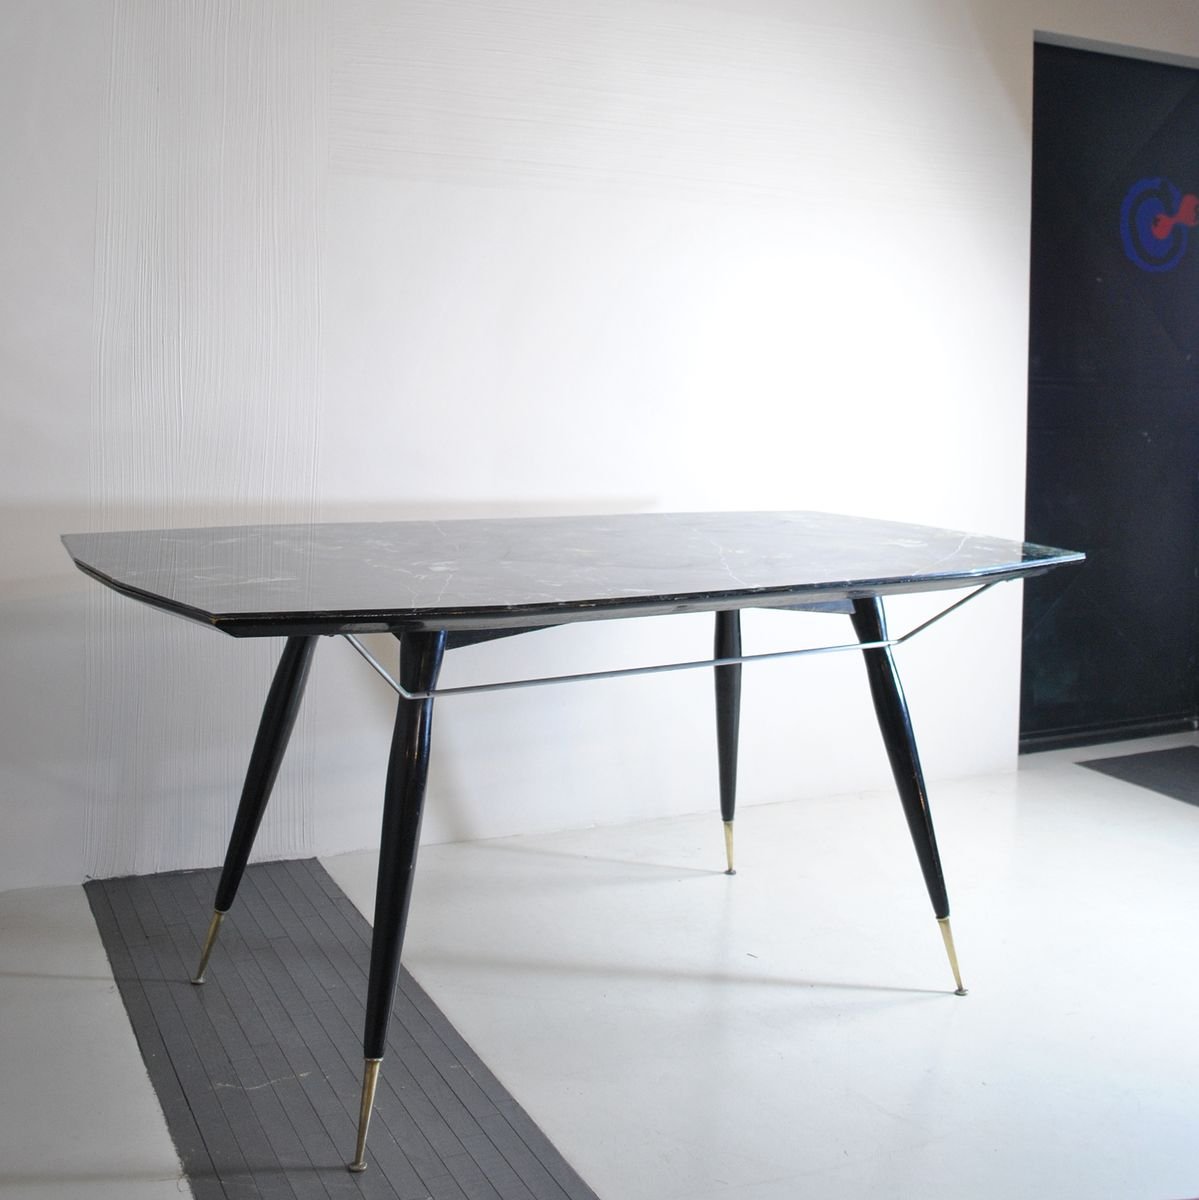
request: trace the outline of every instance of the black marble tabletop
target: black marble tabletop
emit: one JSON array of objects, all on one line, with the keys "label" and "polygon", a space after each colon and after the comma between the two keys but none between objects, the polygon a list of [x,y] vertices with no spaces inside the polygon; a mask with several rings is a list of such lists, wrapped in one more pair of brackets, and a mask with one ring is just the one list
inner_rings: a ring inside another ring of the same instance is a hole
[{"label": "black marble tabletop", "polygon": [[429,628],[459,629],[512,628],[627,616],[749,607],[785,607],[865,596],[950,588],[1028,575],[1084,558],[1080,553],[941,529],[813,512],[636,515],[226,527],[63,535],[65,547],[82,570],[125,595],[242,637]]}]

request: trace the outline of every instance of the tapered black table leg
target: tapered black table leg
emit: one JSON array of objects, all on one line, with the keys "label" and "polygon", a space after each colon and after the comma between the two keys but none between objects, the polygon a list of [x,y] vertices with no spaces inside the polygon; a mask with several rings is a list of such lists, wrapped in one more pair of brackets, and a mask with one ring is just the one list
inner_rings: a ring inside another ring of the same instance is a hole
[{"label": "tapered black table leg", "polygon": [[201,984],[224,916],[231,908],[295,723],[317,639],[313,636],[294,636],[287,639],[267,697],[250,760],[214,904],[214,909],[193,983]]},{"label": "tapered black table leg", "polygon": [[[720,803],[725,835],[727,874],[734,875],[733,825],[735,815],[741,684],[741,664],[714,668]],[[738,657],[742,654],[741,643],[740,611],[732,610],[715,612],[714,657],[718,659]]]},{"label": "tapered black table leg", "polygon": [[[905,815],[935,915],[939,923],[959,995],[964,995],[949,919],[949,904],[925,784],[906,700],[891,649],[881,647],[863,651],[875,711]],[[884,642],[888,636],[881,598],[855,599],[851,618],[859,642],[866,643]]]},{"label": "tapered black table leg", "polygon": [[[365,1147],[380,1065],[384,1055],[416,863],[429,759],[433,699],[411,700],[399,698],[386,783],[363,1045],[365,1060],[356,1153],[348,1169],[357,1172],[365,1170]],[[400,634],[400,683],[408,692],[425,692],[434,689],[445,649],[445,631]]]}]

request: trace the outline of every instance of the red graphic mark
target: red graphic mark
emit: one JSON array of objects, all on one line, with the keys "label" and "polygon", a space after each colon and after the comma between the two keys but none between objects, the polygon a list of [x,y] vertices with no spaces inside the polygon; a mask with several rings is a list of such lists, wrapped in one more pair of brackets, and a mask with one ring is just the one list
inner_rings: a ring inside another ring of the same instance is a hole
[{"label": "red graphic mark", "polygon": [[1164,240],[1170,236],[1175,226],[1179,224],[1191,227],[1199,226],[1199,197],[1194,194],[1186,194],[1180,198],[1176,212],[1172,215],[1162,212],[1153,217],[1151,227],[1152,236],[1159,240]]}]

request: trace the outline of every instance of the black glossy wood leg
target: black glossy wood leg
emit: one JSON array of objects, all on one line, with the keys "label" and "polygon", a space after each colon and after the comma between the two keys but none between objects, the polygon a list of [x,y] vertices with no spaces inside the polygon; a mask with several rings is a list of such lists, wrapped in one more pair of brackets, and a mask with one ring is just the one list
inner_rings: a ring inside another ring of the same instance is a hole
[{"label": "black glossy wood leg", "polygon": [[[899,795],[935,915],[940,925],[959,994],[964,994],[949,925],[949,905],[926,789],[907,703],[891,649],[885,647],[863,651],[874,707]],[[887,640],[886,623],[881,598],[855,599],[851,619],[859,642],[869,643]]]},{"label": "black glossy wood leg", "polygon": [[[365,1171],[365,1146],[380,1063],[383,1059],[414,876],[428,770],[433,699],[411,700],[399,698],[386,783],[363,1045],[365,1063],[357,1144],[350,1171]],[[446,645],[445,631],[421,632],[400,634],[399,682],[409,692],[424,692],[434,689]]]},{"label": "black glossy wood leg", "polygon": [[214,903],[214,911],[193,983],[201,984],[223,918],[232,906],[295,723],[317,640],[316,636],[294,636],[287,639],[267,697],[251,756]]},{"label": "black glossy wood leg", "polygon": [[[715,686],[717,741],[721,814],[725,831],[727,874],[735,874],[733,848],[733,824],[735,815],[741,685],[741,664],[714,668]],[[718,659],[738,657],[742,654],[740,611],[733,610],[715,612],[714,657]]]}]

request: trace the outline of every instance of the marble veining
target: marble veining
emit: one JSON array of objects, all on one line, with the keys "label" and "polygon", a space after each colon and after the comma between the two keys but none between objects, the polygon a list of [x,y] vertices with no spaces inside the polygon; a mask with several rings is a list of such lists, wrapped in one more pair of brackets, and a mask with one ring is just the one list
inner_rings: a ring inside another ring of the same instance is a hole
[{"label": "marble veining", "polygon": [[949,530],[814,512],[669,514],[363,523],[271,525],[64,535],[63,542],[80,568],[118,591],[241,636],[412,628],[496,628],[622,616],[739,607],[782,607],[862,596],[968,586],[973,582],[1020,577],[1083,558],[1081,553]]}]

